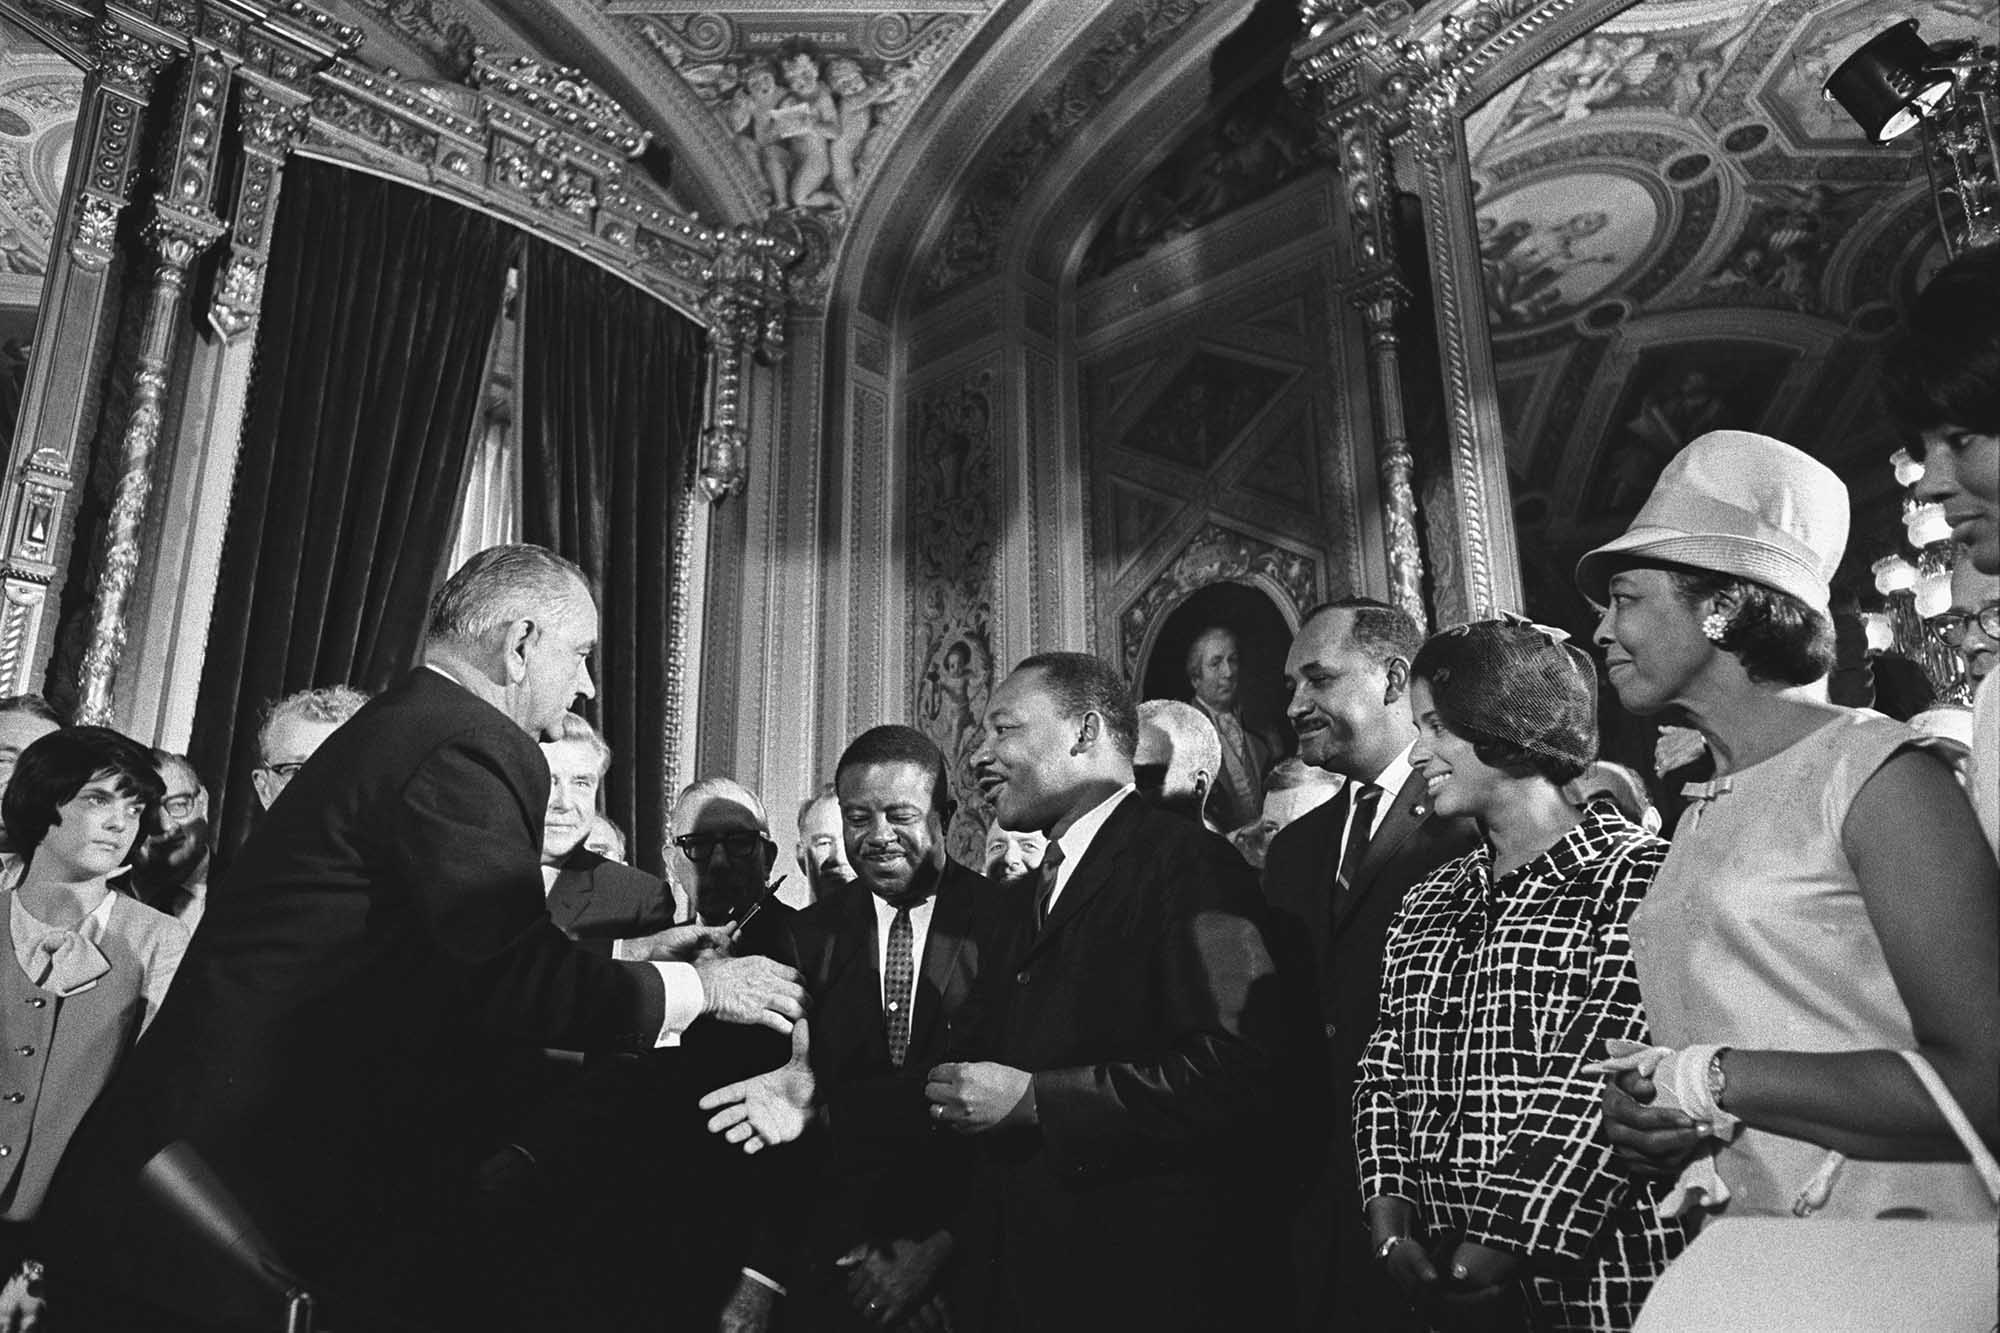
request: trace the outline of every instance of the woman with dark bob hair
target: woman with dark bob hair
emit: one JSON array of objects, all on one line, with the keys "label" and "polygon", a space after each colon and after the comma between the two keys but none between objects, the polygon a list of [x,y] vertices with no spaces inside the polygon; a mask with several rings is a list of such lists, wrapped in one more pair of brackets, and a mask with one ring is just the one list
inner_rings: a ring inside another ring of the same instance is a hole
[{"label": "woman with dark bob hair", "polygon": [[1666,1207],[1685,1215],[1988,1218],[1992,1208],[1951,1127],[1900,1051],[1924,1055],[1988,1142],[2000,1136],[2000,877],[1962,789],[1921,735],[1878,714],[1831,705],[1820,682],[1829,667],[1828,581],[1846,546],[1847,490],[1827,467],[1774,438],[1723,430],[1697,438],[1669,463],[1629,532],[1584,556],[1576,572],[1581,590],[1605,610],[1596,631],[1612,684],[1627,710],[1697,727],[1717,761],[1714,781],[1696,784],[1653,888],[1631,921],[1632,947],[1655,1048],[1622,1053],[1604,1090],[1605,1133],[1624,1155],[1679,1176]]},{"label": "woman with dark bob hair", "polygon": [[76,1126],[161,1004],[188,942],[180,922],[111,887],[165,789],[148,749],[112,730],[88,726],[55,731],[23,750],[0,806],[0,818],[24,864],[18,885],[0,894],[11,941],[11,967],[0,961],[0,1050],[7,1051],[0,1104],[0,1260],[13,1275],[0,1292],[0,1328],[32,1323],[41,1307],[31,1225],[56,1166]]},{"label": "woman with dark bob hair", "polygon": [[1462,625],[1429,639],[1410,667],[1410,703],[1418,733],[1409,762],[1423,774],[1437,816],[1475,819],[1483,843],[1407,891],[1387,938],[1378,1025],[1360,1065],[1354,1123],[1372,1239],[1391,1276],[1428,1318],[1452,1326],[1619,1331],[1630,1327],[1652,1282],[1682,1246],[1683,1227],[1656,1215],[1657,1186],[1624,1174],[1593,1130],[1601,1080],[1585,1071],[1613,1040],[1643,1041],[1646,1035],[1625,923],[1653,879],[1667,847],[1601,800],[1580,811],[1564,792],[1596,755],[1596,674],[1593,664],[1558,632],[1514,619]]}]

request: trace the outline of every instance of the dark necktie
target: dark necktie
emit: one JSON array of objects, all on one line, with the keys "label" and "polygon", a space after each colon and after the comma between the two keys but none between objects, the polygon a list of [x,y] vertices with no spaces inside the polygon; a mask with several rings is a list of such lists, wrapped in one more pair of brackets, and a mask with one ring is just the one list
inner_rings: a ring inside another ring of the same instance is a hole
[{"label": "dark necktie", "polygon": [[1059,843],[1052,841],[1047,844],[1043,861],[1040,867],[1036,899],[1036,921],[1038,930],[1046,926],[1057,883],[1058,870],[1063,860],[1063,852]]},{"label": "dark necktie", "polygon": [[913,930],[910,905],[898,906],[889,932],[884,987],[889,1053],[893,1065],[900,1069],[907,1055],[911,1030],[912,984],[914,979]]},{"label": "dark necktie", "polygon": [[1350,891],[1357,871],[1372,835],[1374,816],[1382,795],[1382,789],[1372,784],[1353,783],[1348,790],[1352,793],[1352,813],[1339,862],[1336,885],[1339,895]]}]

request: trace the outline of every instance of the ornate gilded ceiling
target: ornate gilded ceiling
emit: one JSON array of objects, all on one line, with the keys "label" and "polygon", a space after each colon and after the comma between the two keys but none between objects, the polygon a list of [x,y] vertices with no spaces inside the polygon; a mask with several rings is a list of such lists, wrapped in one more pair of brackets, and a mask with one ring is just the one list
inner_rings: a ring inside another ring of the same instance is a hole
[{"label": "ornate gilded ceiling", "polygon": [[[84,74],[16,25],[0,21],[0,276],[39,277],[45,270],[68,163]],[[15,305],[15,292],[0,290],[0,300]],[[27,304],[32,307],[38,284],[27,286]]]},{"label": "ornate gilded ceiling", "polygon": [[[1697,432],[1722,425],[1768,430],[1840,466],[1864,504],[1891,500],[1886,458],[1894,438],[1874,407],[1868,370],[1899,304],[1941,257],[1914,137],[1887,148],[1871,146],[1818,88],[1841,58],[1895,17],[1872,0],[1645,1],[1585,35],[1500,92],[1467,120],[1486,305],[1524,541],[1556,552],[1589,545],[1630,517],[1664,460]],[[1992,0],[1917,0],[1906,8],[1927,41],[1993,40],[2000,9]]]}]

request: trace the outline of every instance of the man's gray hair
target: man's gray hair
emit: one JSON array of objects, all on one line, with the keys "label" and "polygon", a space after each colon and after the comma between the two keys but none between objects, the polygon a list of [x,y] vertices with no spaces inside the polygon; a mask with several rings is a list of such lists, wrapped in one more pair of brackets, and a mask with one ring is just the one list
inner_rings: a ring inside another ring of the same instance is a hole
[{"label": "man's gray hair", "polygon": [[1221,743],[1217,729],[1208,716],[1195,706],[1178,700],[1150,699],[1137,705],[1141,730],[1149,723],[1158,727],[1168,736],[1172,749],[1171,771],[1177,775],[1205,770],[1212,783],[1220,776],[1222,761]]},{"label": "man's gray hair", "polygon": [[839,801],[834,784],[829,783],[823,785],[818,791],[801,802],[797,814],[797,826],[802,832],[806,820],[813,808],[825,800]]},{"label": "man's gray hair", "polygon": [[613,757],[611,749],[600,733],[588,720],[573,712],[565,712],[557,722],[554,733],[546,743],[579,742],[586,744],[597,756],[600,776],[607,772]]},{"label": "man's gray hair", "polygon": [[1187,650],[1184,669],[1190,684],[1194,683],[1198,677],[1203,655],[1201,646],[1212,638],[1218,636],[1226,636],[1240,648],[1240,643],[1234,630],[1224,625],[1211,625],[1200,630],[1190,642]]},{"label": "man's gray hair", "polygon": [[697,780],[683,788],[675,801],[670,822],[672,829],[682,829],[685,818],[711,801],[726,801],[743,807],[756,818],[760,828],[768,834],[769,824],[765,809],[761,801],[753,792],[734,780],[722,777],[710,777]]},{"label": "man's gray hair", "polygon": [[540,622],[557,613],[582,589],[586,597],[592,596],[588,578],[576,564],[543,547],[528,543],[488,547],[469,558],[438,590],[430,602],[426,630],[426,642],[469,646],[480,645],[514,621],[525,619]]},{"label": "man's gray hair", "polygon": [[258,732],[259,759],[268,761],[270,754],[270,736],[276,725],[287,718],[322,724],[341,725],[370,701],[371,695],[350,685],[340,684],[305,690],[276,699],[266,708]]}]

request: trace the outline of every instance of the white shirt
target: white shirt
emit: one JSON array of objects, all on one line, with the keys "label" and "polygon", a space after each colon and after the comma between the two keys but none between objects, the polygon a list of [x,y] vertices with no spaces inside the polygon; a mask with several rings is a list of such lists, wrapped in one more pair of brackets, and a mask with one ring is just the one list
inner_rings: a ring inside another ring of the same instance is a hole
[{"label": "white shirt", "polygon": [[[1369,835],[1372,839],[1387,815],[1398,794],[1413,772],[1410,758],[1414,745],[1413,741],[1404,747],[1369,784],[1380,788],[1383,794],[1374,807]],[[1343,829],[1343,848],[1346,841],[1346,831]],[[1352,823],[1351,808],[1348,822]]]},{"label": "white shirt", "polygon": [[[886,992],[889,937],[897,909],[881,897],[871,892],[870,896],[875,913],[878,974],[878,983],[885,1012],[890,1008],[892,999],[907,1004],[913,1003],[914,975],[911,994],[900,997],[889,997]],[[933,895],[909,910],[912,933],[912,959],[915,973],[920,974],[929,929],[937,898]]]},{"label": "white shirt", "polygon": [[1136,786],[1128,783],[1077,819],[1055,843],[1062,849],[1062,858],[1057,868],[1055,883],[1048,899],[1048,910],[1052,911],[1068,881],[1087,852],[1090,844],[1119,803],[1128,795],[1136,795]]}]

